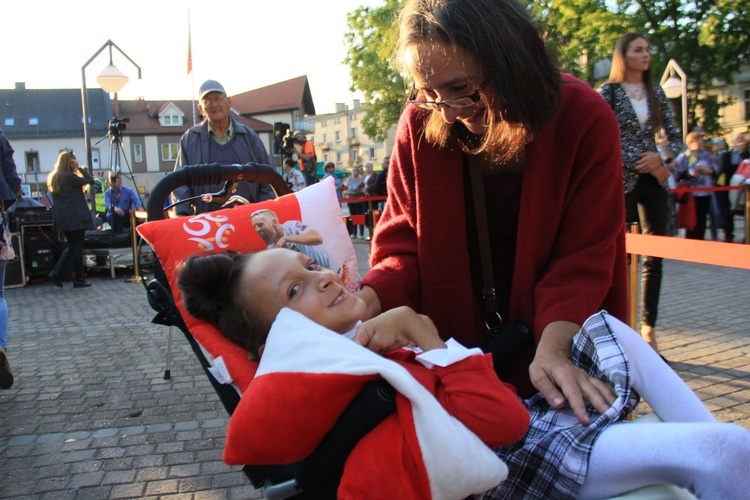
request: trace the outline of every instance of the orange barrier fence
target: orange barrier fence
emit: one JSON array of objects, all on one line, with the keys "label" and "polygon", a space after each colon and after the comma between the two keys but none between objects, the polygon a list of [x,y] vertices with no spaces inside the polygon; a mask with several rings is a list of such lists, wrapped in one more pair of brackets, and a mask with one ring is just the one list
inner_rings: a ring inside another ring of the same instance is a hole
[{"label": "orange barrier fence", "polygon": [[687,239],[665,236],[646,235],[629,232],[626,236],[626,253],[637,255],[644,255],[704,264],[715,265],[750,270],[750,246],[720,242]]},{"label": "orange barrier fence", "polygon": [[626,235],[626,251],[629,255],[628,274],[628,325],[637,331],[638,307],[637,293],[638,289],[638,268],[637,264],[639,256],[650,256],[696,263],[750,270],[750,246],[709,241],[687,239],[665,236],[645,235],[628,231]]}]

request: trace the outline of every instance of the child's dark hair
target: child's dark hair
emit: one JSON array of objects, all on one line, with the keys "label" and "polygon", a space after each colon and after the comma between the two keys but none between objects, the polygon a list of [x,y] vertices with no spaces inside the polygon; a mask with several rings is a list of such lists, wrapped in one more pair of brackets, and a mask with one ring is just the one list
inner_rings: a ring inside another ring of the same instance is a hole
[{"label": "child's dark hair", "polygon": [[259,349],[265,342],[271,327],[271,321],[264,320],[259,311],[248,307],[249,301],[245,299],[251,291],[240,289],[240,280],[246,263],[252,258],[253,254],[226,253],[218,254],[194,256],[187,259],[181,267],[177,281],[185,308],[190,314],[199,319],[205,320],[216,326],[222,335],[241,347],[245,348],[252,356],[257,358]]}]

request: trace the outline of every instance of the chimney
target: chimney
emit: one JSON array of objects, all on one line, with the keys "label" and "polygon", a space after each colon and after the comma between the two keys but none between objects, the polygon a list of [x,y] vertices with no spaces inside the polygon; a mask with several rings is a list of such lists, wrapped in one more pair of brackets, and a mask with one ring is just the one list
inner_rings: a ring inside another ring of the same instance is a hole
[{"label": "chimney", "polygon": [[354,99],[353,102],[353,108],[356,109],[360,108],[361,106],[360,100],[358,99]]},{"label": "chimney", "polygon": [[25,91],[26,89],[25,82],[15,82],[15,91]]},{"label": "chimney", "polygon": [[335,103],[335,113],[343,113],[345,110],[346,112],[346,107],[345,103]]}]

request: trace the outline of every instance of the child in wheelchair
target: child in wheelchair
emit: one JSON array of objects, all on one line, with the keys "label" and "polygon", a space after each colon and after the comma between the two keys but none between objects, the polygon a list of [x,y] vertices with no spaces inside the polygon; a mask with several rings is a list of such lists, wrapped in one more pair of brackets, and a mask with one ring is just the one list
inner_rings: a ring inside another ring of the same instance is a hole
[{"label": "child in wheelchair", "polygon": [[[485,498],[558,497],[601,498],[619,495],[644,486],[667,483],[686,488],[701,498],[735,498],[750,490],[750,478],[746,468],[750,460],[750,433],[738,425],[717,422],[695,394],[630,328],[603,312],[589,318],[575,340],[571,361],[599,379],[600,400],[589,405],[590,425],[582,426],[569,408],[555,410],[539,395],[521,404],[512,388],[496,379],[490,356],[451,341],[443,342],[431,321],[403,306],[363,322],[365,303],[346,290],[337,274],[319,266],[307,256],[287,249],[271,249],[252,254],[220,254],[192,257],[185,262],[177,281],[188,313],[214,324],[222,334],[251,354],[262,360],[267,338],[280,311],[290,308],[312,321],[402,365],[453,415],[495,452],[509,467],[508,478],[484,494]],[[619,422],[635,408],[640,393],[663,422],[634,424]]]}]

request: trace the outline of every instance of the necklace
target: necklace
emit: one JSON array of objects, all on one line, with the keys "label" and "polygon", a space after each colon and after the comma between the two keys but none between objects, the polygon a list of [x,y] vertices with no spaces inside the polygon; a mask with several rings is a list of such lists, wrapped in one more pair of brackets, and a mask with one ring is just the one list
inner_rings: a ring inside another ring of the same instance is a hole
[{"label": "necklace", "polygon": [[637,102],[642,100],[647,97],[645,86],[643,83],[637,83],[621,82],[621,85],[631,100]]}]

